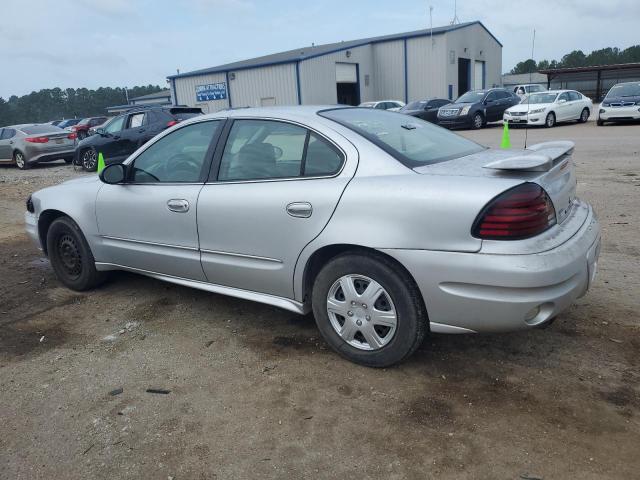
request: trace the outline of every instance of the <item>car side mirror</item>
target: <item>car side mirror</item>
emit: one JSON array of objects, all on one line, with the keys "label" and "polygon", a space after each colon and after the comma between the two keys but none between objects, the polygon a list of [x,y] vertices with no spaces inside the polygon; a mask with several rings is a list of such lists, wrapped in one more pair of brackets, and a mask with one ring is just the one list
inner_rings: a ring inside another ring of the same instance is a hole
[{"label": "car side mirror", "polygon": [[99,178],[103,183],[112,185],[117,184],[123,183],[126,178],[127,169],[125,165],[119,163],[115,163],[107,166],[99,173]]},{"label": "car side mirror", "polygon": [[98,134],[105,137],[106,133],[104,129],[104,128],[96,128],[95,131]]},{"label": "car side mirror", "polygon": [[568,101],[564,99],[560,99],[559,101],[558,99],[558,103],[565,103]]}]

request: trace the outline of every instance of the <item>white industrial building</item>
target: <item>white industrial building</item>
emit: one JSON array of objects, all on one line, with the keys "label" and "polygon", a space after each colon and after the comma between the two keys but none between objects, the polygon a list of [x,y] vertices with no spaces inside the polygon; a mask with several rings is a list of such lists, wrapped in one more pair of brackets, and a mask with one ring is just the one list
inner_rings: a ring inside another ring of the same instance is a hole
[{"label": "white industrial building", "polygon": [[347,104],[356,105],[361,102],[388,99],[409,101],[433,97],[453,99],[468,90],[501,85],[502,45],[480,21],[471,22],[399,34],[307,47],[205,69],[169,76],[174,105],[200,106],[206,113],[228,108],[255,106],[309,104]]}]

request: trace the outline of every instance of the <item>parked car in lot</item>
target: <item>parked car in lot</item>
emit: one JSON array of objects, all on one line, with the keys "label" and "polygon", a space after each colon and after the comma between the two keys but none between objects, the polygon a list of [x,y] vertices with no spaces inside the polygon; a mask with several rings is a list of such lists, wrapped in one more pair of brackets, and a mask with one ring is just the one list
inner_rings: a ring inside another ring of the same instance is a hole
[{"label": "parked car in lot", "polygon": [[73,126],[79,123],[82,119],[83,118],[72,118],[74,119],[70,119],[64,120],[57,124],[58,127],[64,129],[69,129]]},{"label": "parked car in lot", "polygon": [[521,103],[507,109],[504,114],[503,121],[513,124],[525,124],[552,127],[558,122],[572,121],[576,120],[581,123],[586,122],[593,110],[593,105],[591,99],[576,91],[570,90],[555,90],[538,93],[534,93],[525,98]]},{"label": "parked car in lot", "polygon": [[98,153],[102,153],[106,164],[122,162],[137,149],[159,133],[183,120],[202,114],[202,110],[198,108],[184,107],[153,107],[149,108],[134,109],[112,119],[104,127],[96,129],[96,134],[88,137],[77,144],[74,163],[81,166],[89,171],[95,171],[97,167]]},{"label": "parked car in lot", "polygon": [[27,199],[26,230],[48,256],[59,281],[73,290],[88,290],[100,284],[108,270],[127,270],[174,283],[269,304],[302,314],[313,311],[319,330],[331,347],[348,359],[369,366],[383,367],[402,361],[418,347],[427,332],[452,333],[493,332],[534,328],[550,321],[588,290],[595,274],[600,245],[600,230],[591,206],[577,199],[572,143],[559,141],[537,144],[526,150],[491,150],[427,122],[397,113],[359,108],[295,106],[278,108],[230,110],[186,120],[162,133],[122,163],[109,165],[97,176],[87,176],[35,192]]},{"label": "parked car in lot", "polygon": [[528,95],[533,93],[542,92],[546,90],[542,85],[536,84],[523,84],[521,85],[516,85],[512,91],[521,98],[523,98]]},{"label": "parked car in lot", "polygon": [[76,139],[76,134],[63,130],[56,126],[45,124],[27,124],[21,125],[8,126],[0,129],[0,163],[13,163],[20,169],[28,169],[34,164],[64,159],[68,164],[72,161]]},{"label": "parked car in lot", "polygon": [[606,122],[619,122],[633,120],[640,120],[640,82],[627,82],[614,85],[607,93],[600,106],[597,121],[597,125],[602,126]]},{"label": "parked car in lot", "polygon": [[107,120],[107,116],[101,116],[99,117],[90,117],[82,119],[81,121],[71,127],[71,131],[76,132],[78,140],[82,140],[88,136],[89,136],[89,129],[103,124]]},{"label": "parked car in lot", "polygon": [[450,104],[450,100],[435,98],[428,98],[428,99],[412,102],[411,102],[400,109],[399,112],[405,114],[413,116],[433,123],[437,123],[437,114],[440,107]]},{"label": "parked car in lot", "polygon": [[380,100],[382,101],[368,102],[360,103],[359,107],[379,109],[382,110],[397,111],[401,109],[405,104],[404,102],[397,100]]},{"label": "parked car in lot", "polygon": [[64,120],[54,120],[46,123],[50,125],[56,126]]},{"label": "parked car in lot", "polygon": [[514,93],[501,88],[493,88],[495,89],[477,90],[467,92],[458,98],[455,102],[440,108],[437,116],[439,125],[450,128],[455,127],[465,127],[475,129],[482,128],[488,122],[494,122],[502,119],[504,111],[511,106],[516,105],[520,102],[520,98]]}]

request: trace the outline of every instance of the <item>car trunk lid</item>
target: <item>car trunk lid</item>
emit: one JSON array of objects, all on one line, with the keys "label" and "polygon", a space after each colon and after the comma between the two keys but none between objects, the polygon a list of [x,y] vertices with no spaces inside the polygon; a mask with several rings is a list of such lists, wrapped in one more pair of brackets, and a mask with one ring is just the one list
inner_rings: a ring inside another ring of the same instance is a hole
[{"label": "car trunk lid", "polygon": [[417,173],[424,174],[473,176],[487,178],[500,178],[537,183],[546,191],[553,203],[556,213],[557,224],[561,224],[569,216],[575,198],[576,184],[575,168],[571,157],[575,145],[571,142],[547,142],[534,145],[525,150],[488,150],[464,157],[444,162],[418,167],[414,169]]}]

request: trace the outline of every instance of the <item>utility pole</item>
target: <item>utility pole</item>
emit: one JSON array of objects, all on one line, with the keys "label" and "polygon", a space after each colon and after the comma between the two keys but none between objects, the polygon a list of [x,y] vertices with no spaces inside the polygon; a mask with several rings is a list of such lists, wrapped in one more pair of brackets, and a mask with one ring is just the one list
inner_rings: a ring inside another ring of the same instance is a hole
[{"label": "utility pole", "polygon": [[457,0],[454,0],[454,16],[451,22],[450,23],[451,25],[455,25],[460,23],[459,19],[457,15]]},{"label": "utility pole", "polygon": [[129,104],[129,100],[128,91],[127,87],[125,85],[124,90],[126,99],[126,103]]}]

